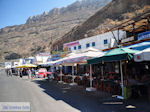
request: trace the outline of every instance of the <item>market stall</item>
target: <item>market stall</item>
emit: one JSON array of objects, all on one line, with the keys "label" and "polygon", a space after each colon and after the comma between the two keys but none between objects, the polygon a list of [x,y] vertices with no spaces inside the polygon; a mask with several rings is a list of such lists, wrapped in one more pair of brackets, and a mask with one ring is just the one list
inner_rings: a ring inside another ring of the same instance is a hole
[{"label": "market stall", "polygon": [[[95,57],[99,57],[104,55],[104,53],[99,51],[99,50],[92,48],[90,48],[80,53],[76,53],[76,54],[69,57],[62,61],[64,62],[62,63],[65,67],[67,64],[73,64],[72,68],[73,82],[74,84],[74,79],[77,77],[74,77],[74,65],[75,67],[78,63],[78,65],[82,64],[86,64],[88,62],[85,60]],[[92,79],[93,81],[92,74],[92,68],[90,65],[90,71],[89,69],[90,73],[90,79],[89,77],[90,81],[90,90],[92,87]]]},{"label": "market stall", "polygon": [[88,64],[92,64],[104,62],[114,62],[118,61],[119,62],[120,70],[120,82],[121,80],[120,84],[122,91],[122,97],[119,98],[125,99],[124,98],[124,83],[123,70],[122,66],[124,62],[124,61],[129,60],[127,61],[132,60],[133,56],[133,54],[137,53],[138,51],[125,48],[116,48],[118,49],[114,49],[108,52],[103,56],[101,57],[88,60]]},{"label": "market stall", "polygon": [[143,74],[140,74],[140,83],[139,87],[140,85],[142,89],[140,89],[140,93],[141,91],[143,96],[143,94],[149,97],[148,98],[150,101],[150,47],[148,48],[136,53],[135,55],[134,53],[134,61],[138,63],[139,66],[138,67],[140,66],[141,67],[137,69],[141,71],[138,71]]}]

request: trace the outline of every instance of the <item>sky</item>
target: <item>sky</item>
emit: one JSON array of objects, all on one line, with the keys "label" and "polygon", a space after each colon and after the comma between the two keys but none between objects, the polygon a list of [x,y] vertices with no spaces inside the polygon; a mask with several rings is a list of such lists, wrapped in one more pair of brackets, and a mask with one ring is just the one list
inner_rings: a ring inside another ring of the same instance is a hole
[{"label": "sky", "polygon": [[64,7],[78,0],[0,0],[0,28],[2,28],[8,26],[24,24],[28,18],[29,17],[35,15],[41,14],[45,11],[48,11],[54,8],[59,8]]}]

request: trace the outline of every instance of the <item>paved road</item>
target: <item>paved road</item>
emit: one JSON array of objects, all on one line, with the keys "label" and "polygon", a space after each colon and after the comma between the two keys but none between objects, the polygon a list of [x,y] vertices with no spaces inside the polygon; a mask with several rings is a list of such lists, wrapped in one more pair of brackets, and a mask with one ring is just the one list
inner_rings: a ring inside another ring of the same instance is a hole
[{"label": "paved road", "polygon": [[82,87],[73,87],[66,84],[59,84],[55,82],[50,82],[39,80],[34,80],[22,79],[18,77],[12,76],[14,77],[7,77],[2,70],[1,72],[0,70],[0,102],[30,102],[31,104],[31,112],[150,112],[149,104],[147,102],[144,104],[139,103],[135,105],[133,105],[137,107],[134,109],[126,109],[125,107],[130,104],[131,106],[133,102],[123,102],[110,99],[109,95],[108,95],[104,93],[96,92],[92,93],[86,92],[84,88]]},{"label": "paved road", "polygon": [[44,92],[43,93],[43,89],[38,86],[39,85],[35,83],[28,80],[24,79],[23,80],[19,78],[14,76],[12,77],[7,77],[1,70],[0,77],[0,102],[30,102],[31,104],[31,112],[79,112],[78,110],[72,107],[64,102],[60,100],[56,100],[52,97],[48,95]]}]

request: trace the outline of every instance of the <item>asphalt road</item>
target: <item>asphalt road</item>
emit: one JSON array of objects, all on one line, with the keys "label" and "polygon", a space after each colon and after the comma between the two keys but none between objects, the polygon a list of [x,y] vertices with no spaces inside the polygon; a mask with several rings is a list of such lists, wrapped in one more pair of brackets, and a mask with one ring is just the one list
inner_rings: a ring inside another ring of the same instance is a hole
[{"label": "asphalt road", "polygon": [[78,112],[80,111],[72,107],[66,103],[60,100],[55,100],[55,99],[44,92],[43,93],[43,89],[38,86],[39,85],[26,79],[21,79],[15,76],[11,77],[7,77],[5,73],[2,70],[0,73],[0,102],[30,102],[31,108],[31,112]]},{"label": "asphalt road", "polygon": [[125,107],[128,105],[132,105],[132,103],[128,102],[117,101],[115,100],[110,99],[109,100],[110,96],[104,93],[98,92],[91,93],[84,91],[86,90],[82,87],[70,86],[67,84],[59,84],[53,81],[51,82],[40,80],[29,80],[24,78],[22,79],[18,77],[15,76],[11,77],[7,77],[5,73],[1,69],[0,74],[0,102],[30,102],[31,106],[31,112],[150,112],[149,103],[146,102],[144,105],[143,102],[141,107],[141,103],[135,104],[136,108],[134,109],[126,109]]}]

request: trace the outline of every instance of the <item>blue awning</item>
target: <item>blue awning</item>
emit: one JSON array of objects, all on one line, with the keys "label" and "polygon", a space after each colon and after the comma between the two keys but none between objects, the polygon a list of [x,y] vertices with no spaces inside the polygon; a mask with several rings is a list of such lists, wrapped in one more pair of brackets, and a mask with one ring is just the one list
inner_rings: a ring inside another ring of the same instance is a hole
[{"label": "blue awning", "polygon": [[129,48],[135,50],[143,50],[150,47],[150,41],[148,41],[139,43],[133,45],[127,46],[124,48]]}]

